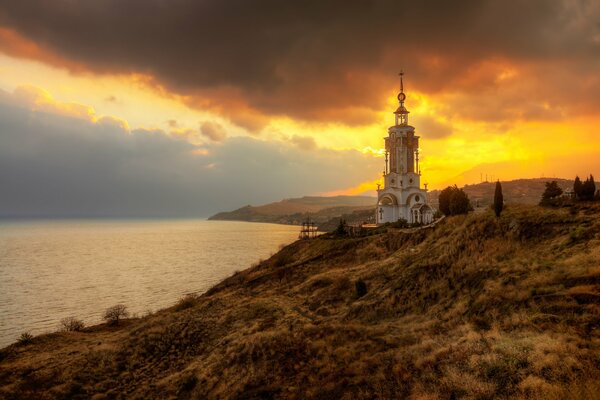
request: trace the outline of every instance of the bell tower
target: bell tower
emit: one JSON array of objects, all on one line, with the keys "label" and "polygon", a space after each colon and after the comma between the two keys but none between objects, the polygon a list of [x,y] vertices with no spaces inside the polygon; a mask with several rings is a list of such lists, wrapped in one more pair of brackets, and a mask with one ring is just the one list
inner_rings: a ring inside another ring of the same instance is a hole
[{"label": "bell tower", "polygon": [[410,223],[429,223],[432,218],[432,211],[427,202],[427,191],[420,187],[419,152],[419,137],[415,133],[415,128],[409,124],[408,117],[409,112],[404,104],[407,97],[404,92],[403,77],[404,73],[400,71],[400,91],[397,96],[399,104],[394,114],[396,124],[388,129],[388,136],[384,138],[385,144],[385,160],[384,181],[383,188],[378,188],[378,210],[376,216],[378,223],[393,222],[403,218]]}]

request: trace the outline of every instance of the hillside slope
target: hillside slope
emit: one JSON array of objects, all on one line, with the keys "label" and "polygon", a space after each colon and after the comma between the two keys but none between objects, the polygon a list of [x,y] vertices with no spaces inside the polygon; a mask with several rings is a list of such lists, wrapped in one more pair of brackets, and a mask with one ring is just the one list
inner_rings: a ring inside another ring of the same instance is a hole
[{"label": "hillside slope", "polygon": [[328,197],[306,196],[301,198],[286,199],[281,201],[259,206],[245,206],[233,211],[217,213],[209,218],[209,220],[233,220],[253,222],[266,222],[290,224],[298,224],[304,220],[309,213],[315,222],[324,222],[334,217],[338,217],[344,214],[350,214],[355,211],[359,211],[367,209],[373,209],[376,203],[376,198],[365,196],[336,196]]},{"label": "hillside slope", "polygon": [[[330,236],[290,244],[268,260],[230,277],[200,297],[140,319],[132,319],[118,327],[96,326],[84,332],[58,333],[35,338],[31,345],[6,347],[0,354],[0,398],[111,398],[121,394],[133,398],[311,398],[332,399],[403,398],[426,399],[485,398],[525,398],[538,399],[593,398],[600,392],[600,309],[600,207],[595,205],[560,210],[526,206],[510,206],[498,220],[490,212],[447,218],[434,228],[414,231],[392,231],[362,238],[337,238]],[[366,284],[367,293],[359,297],[355,284],[359,279]]]}]

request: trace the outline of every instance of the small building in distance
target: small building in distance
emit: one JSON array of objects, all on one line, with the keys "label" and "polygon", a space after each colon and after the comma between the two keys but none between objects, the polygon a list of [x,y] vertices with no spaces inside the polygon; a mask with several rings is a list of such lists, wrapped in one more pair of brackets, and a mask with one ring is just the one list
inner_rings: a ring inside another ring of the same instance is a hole
[{"label": "small building in distance", "polygon": [[408,125],[408,116],[409,112],[404,105],[406,98],[403,88],[403,73],[400,73],[400,91],[398,95],[399,106],[395,112],[395,125],[388,129],[388,136],[384,138],[385,142],[385,166],[383,187],[377,187],[378,199],[376,214],[376,220],[377,224],[397,221],[403,219],[410,223],[420,223],[427,224],[433,221],[433,211],[428,201],[427,189],[420,186],[419,153],[419,136],[415,135],[415,127]]}]

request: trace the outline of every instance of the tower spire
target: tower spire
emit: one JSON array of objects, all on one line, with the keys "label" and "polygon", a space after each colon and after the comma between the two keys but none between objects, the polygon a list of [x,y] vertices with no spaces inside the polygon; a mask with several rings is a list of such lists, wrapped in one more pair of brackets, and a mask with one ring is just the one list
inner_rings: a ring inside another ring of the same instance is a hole
[{"label": "tower spire", "polygon": [[405,126],[408,124],[408,117],[409,111],[405,108],[404,103],[406,96],[403,89],[403,77],[404,73],[402,70],[399,74],[400,78],[400,92],[397,97],[399,102],[399,106],[395,112],[394,111],[396,121],[396,125],[400,125]]},{"label": "tower spire", "polygon": [[403,77],[404,73],[402,69],[399,74],[400,78],[400,92],[403,93]]}]

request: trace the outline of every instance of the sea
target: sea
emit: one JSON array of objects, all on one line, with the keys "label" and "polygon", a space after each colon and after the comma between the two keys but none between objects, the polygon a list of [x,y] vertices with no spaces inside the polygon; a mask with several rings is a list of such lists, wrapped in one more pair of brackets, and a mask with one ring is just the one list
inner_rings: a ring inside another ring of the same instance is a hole
[{"label": "sea", "polygon": [[245,269],[276,252],[281,247],[297,239],[299,230],[297,226],[228,221],[183,220],[48,220],[0,221],[0,348],[15,342],[22,333],[27,332],[35,335],[59,330],[61,318],[74,317],[83,320],[88,325],[100,323],[105,309],[116,304],[125,304],[132,315],[142,315],[173,305],[183,296],[190,293],[201,294],[236,271]]}]

